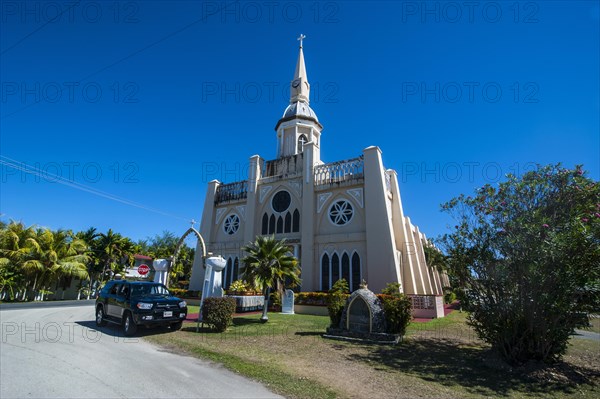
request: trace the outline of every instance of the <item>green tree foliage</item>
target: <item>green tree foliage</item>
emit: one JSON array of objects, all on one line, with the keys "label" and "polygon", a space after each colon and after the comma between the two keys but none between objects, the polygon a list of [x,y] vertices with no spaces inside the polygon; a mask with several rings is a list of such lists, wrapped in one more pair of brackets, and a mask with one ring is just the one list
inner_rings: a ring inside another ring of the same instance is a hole
[{"label": "green tree foliage", "polygon": [[388,283],[386,287],[382,290],[382,295],[378,296],[382,303],[386,320],[387,330],[388,333],[395,334],[404,335],[409,324],[412,319],[412,305],[409,297],[400,292],[401,286],[398,282],[393,283]]},{"label": "green tree foliage", "polygon": [[26,227],[21,223],[12,222],[4,225],[0,231],[0,281],[2,285],[2,290],[8,290],[14,299],[14,290],[29,291],[35,296],[48,290],[51,285],[61,280],[76,278],[85,280],[88,276],[86,264],[89,260],[87,245],[70,231],[66,230],[52,231],[46,228]]},{"label": "green tree foliage", "polygon": [[204,300],[202,308],[202,321],[213,326],[214,329],[218,332],[224,332],[230,324],[231,325],[236,308],[236,302],[234,298],[228,297],[209,297]]},{"label": "green tree foliage", "polygon": [[[150,237],[138,243],[145,255],[150,256],[155,259],[168,259],[173,256],[180,238],[173,233],[168,231],[163,231],[162,234]],[[183,243],[179,251],[175,265],[172,265],[169,271],[169,278],[171,283],[176,282],[179,278],[183,278],[189,281],[193,264],[195,249]]]},{"label": "green tree foliage", "polygon": [[342,278],[334,283],[332,287],[329,291],[327,297],[327,306],[331,324],[330,326],[333,328],[338,328],[343,314],[343,310],[347,299],[349,294],[349,285],[347,281]]},{"label": "green tree foliage", "polygon": [[382,289],[382,294],[392,296],[398,296],[401,292],[401,284],[397,282],[393,282],[395,283],[387,283],[386,287]]},{"label": "green tree foliage", "polygon": [[100,233],[95,244],[98,250],[95,254],[97,261],[102,267],[102,273],[100,277],[103,281],[110,279],[116,274],[123,274],[126,268],[133,265],[134,256],[138,249],[131,239],[109,229],[106,233]]},{"label": "green tree foliage", "polygon": [[586,176],[581,167],[572,170],[564,169],[558,164],[538,168],[520,177],[510,175],[497,188],[486,185],[477,190],[473,197],[462,195],[441,206],[457,219],[457,224],[451,233],[444,235],[441,241],[446,249],[451,275],[465,287],[464,303],[470,312],[469,321],[480,337],[497,349],[510,364],[520,364],[532,359],[550,362],[557,360],[564,354],[569,336],[581,320],[581,314],[600,309],[600,185]]},{"label": "green tree foliage", "polygon": [[300,283],[300,271],[297,260],[290,252],[290,250],[284,239],[279,240],[272,236],[257,236],[254,242],[250,243],[241,249],[248,254],[242,260],[243,264],[241,271],[245,281],[251,282],[257,290],[262,292],[265,298],[264,312],[261,318],[265,323],[268,319],[267,313],[268,303],[271,288],[282,290],[285,282],[287,281],[292,285],[296,285]]}]

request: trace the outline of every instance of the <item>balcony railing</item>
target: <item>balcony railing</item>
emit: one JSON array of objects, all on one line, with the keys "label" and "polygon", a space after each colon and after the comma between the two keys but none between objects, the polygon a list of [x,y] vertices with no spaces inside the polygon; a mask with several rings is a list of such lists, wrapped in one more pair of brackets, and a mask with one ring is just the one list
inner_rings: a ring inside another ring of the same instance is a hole
[{"label": "balcony railing", "polygon": [[314,169],[314,177],[316,186],[328,185],[344,182],[358,181],[364,178],[364,160],[362,156],[348,160],[340,161],[316,166]]},{"label": "balcony railing", "polygon": [[222,184],[217,187],[215,198],[215,204],[219,203],[231,201],[241,200],[247,198],[247,181],[240,181],[227,184]]},{"label": "balcony railing", "polygon": [[303,168],[303,152],[298,154],[269,161],[265,161],[262,173],[262,178],[273,177],[285,177],[297,174],[301,172]]}]

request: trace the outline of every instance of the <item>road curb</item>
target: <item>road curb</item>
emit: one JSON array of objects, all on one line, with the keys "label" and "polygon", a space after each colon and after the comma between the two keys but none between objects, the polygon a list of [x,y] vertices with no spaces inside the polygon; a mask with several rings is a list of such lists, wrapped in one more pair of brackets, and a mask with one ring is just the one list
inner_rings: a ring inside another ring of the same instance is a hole
[{"label": "road curb", "polygon": [[89,300],[76,300],[54,301],[21,302],[9,303],[0,303],[0,311],[5,310],[31,309],[34,308],[57,307],[78,306],[92,306],[95,302],[94,298]]}]

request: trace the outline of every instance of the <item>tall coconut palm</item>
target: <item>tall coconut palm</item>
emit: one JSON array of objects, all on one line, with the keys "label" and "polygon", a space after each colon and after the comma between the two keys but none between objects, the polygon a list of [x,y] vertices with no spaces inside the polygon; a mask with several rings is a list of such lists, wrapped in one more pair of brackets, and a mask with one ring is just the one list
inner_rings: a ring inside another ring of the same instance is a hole
[{"label": "tall coconut palm", "polygon": [[86,230],[82,231],[76,233],[76,237],[84,241],[88,248],[89,261],[87,263],[87,269],[89,277],[89,288],[87,291],[87,299],[90,299],[94,286],[95,281],[94,280],[102,271],[102,265],[100,261],[100,255],[103,251],[99,246],[99,238],[101,235],[95,227],[91,227]]},{"label": "tall coconut palm", "polygon": [[35,236],[35,229],[33,226],[27,227],[21,222],[11,222],[3,225],[0,229],[0,293],[7,292],[11,298],[15,298],[15,292],[23,292],[23,297],[25,294],[26,282],[25,277],[21,268],[23,262],[27,260],[30,253],[30,249],[27,245],[27,239]]},{"label": "tall coconut palm", "polygon": [[71,231],[59,230],[54,232],[45,228],[38,228],[34,237],[27,238],[27,244],[31,250],[29,257],[22,265],[25,274],[34,278],[32,289],[35,292],[40,286],[43,290],[62,277],[68,278],[73,277],[80,279],[86,279],[88,276],[86,264],[89,260],[87,253],[88,248],[83,240],[75,238]]},{"label": "tall coconut palm", "polygon": [[261,321],[265,322],[268,321],[267,311],[270,292],[272,287],[281,287],[286,279],[293,284],[300,284],[300,278],[299,277],[300,271],[297,260],[290,252],[288,247],[285,242],[285,239],[278,240],[273,236],[258,236],[254,242],[250,243],[241,249],[249,254],[241,260],[244,264],[240,270],[246,281],[253,283],[257,289],[261,290],[265,298],[265,302]]},{"label": "tall coconut palm", "polygon": [[112,231],[110,228],[106,233],[101,233],[98,239],[98,246],[100,250],[99,259],[103,267],[101,279],[105,278],[107,273],[115,274],[124,270],[123,260],[130,264],[135,253],[135,245],[130,239]]}]

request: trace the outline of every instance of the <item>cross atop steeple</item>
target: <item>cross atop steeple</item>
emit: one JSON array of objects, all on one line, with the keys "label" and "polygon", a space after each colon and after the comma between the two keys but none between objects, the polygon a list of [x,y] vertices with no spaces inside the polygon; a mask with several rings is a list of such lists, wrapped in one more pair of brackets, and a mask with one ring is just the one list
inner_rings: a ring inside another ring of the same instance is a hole
[{"label": "cross atop steeple", "polygon": [[309,98],[310,86],[308,82],[303,52],[303,40],[307,37],[301,33],[297,40],[301,41],[300,42],[299,52],[294,77],[291,83],[291,99],[290,103],[294,103],[301,100],[307,104],[309,103]]},{"label": "cross atop steeple", "polygon": [[303,39],[307,38],[306,37],[305,35],[301,34],[300,35],[300,36],[296,39],[300,41],[300,48],[304,47],[303,46]]}]

